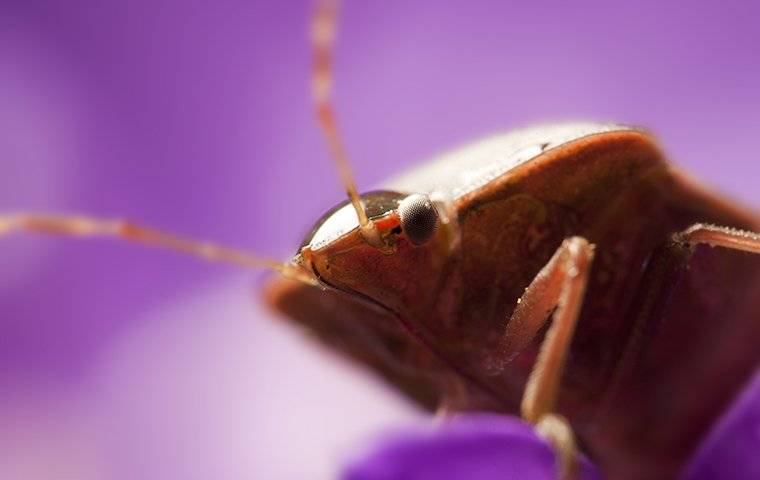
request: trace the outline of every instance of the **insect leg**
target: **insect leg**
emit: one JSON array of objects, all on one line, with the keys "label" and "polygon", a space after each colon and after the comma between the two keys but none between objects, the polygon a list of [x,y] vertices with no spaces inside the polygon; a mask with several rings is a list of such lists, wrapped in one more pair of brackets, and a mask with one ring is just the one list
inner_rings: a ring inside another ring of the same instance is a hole
[{"label": "insect leg", "polygon": [[530,284],[514,312],[507,330],[520,331],[523,337],[506,348],[514,348],[524,343],[541,328],[549,315],[554,310],[552,323],[543,342],[536,362],[527,382],[521,406],[522,417],[536,426],[538,432],[548,438],[556,450],[559,464],[560,478],[570,478],[576,467],[575,456],[576,452],[575,441],[570,427],[564,418],[553,413],[558,393],[559,385],[585,292],[589,272],[594,254],[593,246],[581,237],[573,237],[565,240],[550,260]]},{"label": "insect leg", "polygon": [[548,440],[554,448],[558,465],[558,479],[563,480],[572,479],[577,471],[577,447],[574,434],[568,422],[561,416],[549,413],[542,416],[535,425],[535,429],[540,435]]},{"label": "insect leg", "polygon": [[[734,252],[760,253],[760,234],[734,229],[703,224],[695,224],[675,234],[652,251],[624,321],[630,329],[614,369],[610,373],[602,395],[598,395],[592,427],[595,431],[625,436],[626,461],[645,471],[651,465],[659,464],[677,466],[695,446],[700,432],[707,431],[724,408],[738,393],[757,366],[760,358],[757,347],[760,336],[753,293],[760,283],[756,273],[758,261],[751,256]],[[651,432],[651,425],[659,425],[666,435]],[[695,392],[699,392],[699,403],[688,399]],[[726,285],[725,289],[711,290],[711,285]],[[686,346],[682,346],[682,330],[686,336]],[[671,452],[679,450],[683,452],[674,456]]]},{"label": "insect leg", "polygon": [[571,256],[570,251],[579,248],[587,250],[589,255],[593,255],[593,246],[583,239],[575,237],[566,240],[553,256],[534,278],[517,304],[506,326],[499,345],[488,361],[489,374],[499,374],[510,361],[532,343],[538,333],[545,325],[550,315],[559,304],[566,278],[565,274],[567,258]]},{"label": "insect leg", "polygon": [[662,309],[673,287],[669,285],[682,269],[688,265],[695,245],[704,244],[752,253],[760,253],[760,233],[751,232],[730,228],[698,223],[681,232],[672,235],[672,241],[657,250],[652,257],[642,282],[645,286],[637,298],[636,303],[639,307],[632,321],[633,327],[631,336],[609,385],[603,411],[609,409],[614,398],[614,394],[640,360],[639,356],[644,349],[645,339],[652,337],[651,329],[657,326],[647,325],[650,319],[663,315],[657,312]]},{"label": "insect leg", "polygon": [[725,227],[703,224],[695,224],[684,231],[675,235],[675,240],[682,243],[694,245],[695,244],[708,244],[714,247],[721,247],[753,253],[760,254],[760,233],[746,231]]},{"label": "insect leg", "polygon": [[470,395],[467,383],[461,376],[446,376],[440,380],[443,388],[446,393],[440,398],[440,402],[436,411],[436,416],[440,418],[445,418],[462,411],[467,406],[470,399]]},{"label": "insect leg", "polygon": [[657,324],[651,325],[651,319],[662,315],[661,311],[667,300],[673,287],[669,285],[682,269],[689,264],[695,246],[701,244],[758,254],[760,250],[760,233],[699,223],[671,236],[672,241],[655,252],[642,282],[645,286],[636,301],[638,308],[636,316],[633,320],[633,328],[631,336],[609,385],[604,411],[609,408],[616,390],[637,364],[644,349],[645,339],[653,337],[652,329],[657,328]]},{"label": "insect leg", "polygon": [[76,237],[111,237],[123,240],[176,251],[212,262],[223,262],[251,268],[263,268],[277,271],[287,277],[313,284],[315,279],[294,265],[286,264],[263,258],[244,251],[221,246],[217,244],[182,237],[146,227],[121,219],[106,219],[75,215],[62,215],[27,213],[0,215],[0,236],[23,232]]}]

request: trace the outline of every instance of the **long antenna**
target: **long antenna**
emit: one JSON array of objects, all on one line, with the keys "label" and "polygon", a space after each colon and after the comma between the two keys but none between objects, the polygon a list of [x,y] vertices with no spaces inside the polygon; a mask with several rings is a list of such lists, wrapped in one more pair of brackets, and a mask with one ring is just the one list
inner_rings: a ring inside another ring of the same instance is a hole
[{"label": "long antenna", "polygon": [[374,224],[369,220],[357,190],[346,151],[339,134],[331,97],[333,80],[332,62],[336,28],[336,23],[339,6],[339,0],[322,0],[317,2],[316,10],[313,17],[311,34],[314,51],[314,62],[312,78],[312,90],[318,122],[326,139],[337,169],[344,187],[355,210],[365,239],[372,244],[379,245],[380,241]]},{"label": "long antenna", "polygon": [[313,285],[318,283],[311,273],[294,264],[284,263],[261,257],[248,252],[171,234],[119,219],[106,219],[74,215],[57,215],[20,213],[8,215],[0,215],[0,236],[23,232],[78,237],[112,237],[128,241],[180,252],[206,261],[227,263],[252,268],[273,270],[289,278]]}]

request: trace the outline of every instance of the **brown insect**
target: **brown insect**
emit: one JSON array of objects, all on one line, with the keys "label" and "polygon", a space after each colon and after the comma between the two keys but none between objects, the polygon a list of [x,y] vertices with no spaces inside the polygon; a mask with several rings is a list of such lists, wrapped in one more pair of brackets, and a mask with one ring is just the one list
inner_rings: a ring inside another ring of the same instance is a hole
[{"label": "brown insect", "polygon": [[358,196],[330,106],[331,59],[336,3],[322,2],[314,19],[315,55],[314,90],[318,117],[350,198],[320,219],[293,259],[285,264],[220,246],[193,241],[118,220],[27,214],[0,217],[0,234],[24,231],[72,235],[107,235],[181,251],[207,259],[276,270],[283,275],[269,284],[264,295],[272,306],[313,330],[324,343],[371,367],[426,408],[450,411],[486,410],[520,414],[551,440],[558,453],[560,476],[570,476],[577,447],[586,452],[611,478],[670,478],[760,361],[760,320],[760,256],[760,236],[760,218],[701,187],[667,163],[654,141],[642,130],[616,125],[576,124],[548,126],[490,138],[444,156],[385,185],[384,189]]}]

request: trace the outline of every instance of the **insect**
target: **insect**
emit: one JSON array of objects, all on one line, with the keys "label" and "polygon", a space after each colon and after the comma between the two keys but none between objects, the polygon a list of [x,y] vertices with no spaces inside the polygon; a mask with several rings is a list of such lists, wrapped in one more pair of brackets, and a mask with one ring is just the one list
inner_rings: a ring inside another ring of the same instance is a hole
[{"label": "insect", "polygon": [[[121,223],[59,222],[37,217],[9,218],[6,227],[115,234],[196,252],[204,256],[278,269],[296,279],[269,286],[270,301],[322,335],[324,340],[375,366],[411,395],[432,408],[445,399],[448,409],[488,409],[517,412],[525,383],[543,339],[544,319],[531,319],[530,311],[549,313],[560,285],[546,285],[547,296],[521,295],[566,239],[573,239],[557,262],[596,246],[576,339],[562,386],[558,410],[570,419],[586,451],[612,472],[668,472],[683,453],[651,431],[661,431],[678,438],[686,427],[690,435],[711,417],[699,409],[717,410],[756,361],[746,352],[735,351],[737,345],[753,346],[751,293],[756,290],[756,264],[746,256],[698,247],[692,258],[685,244],[698,238],[671,237],[698,221],[756,230],[757,219],[695,189],[664,165],[657,149],[642,132],[615,126],[576,125],[532,131],[487,142],[452,155],[450,171],[443,167],[389,184],[385,193],[365,194],[362,208],[371,218],[357,231],[348,206],[321,221],[296,264],[264,263],[243,253],[187,243],[180,239]],[[734,351],[731,384],[714,389],[724,398],[692,400],[673,386],[683,381],[681,391],[711,391],[686,377],[681,369],[690,369],[712,387],[716,382],[704,370],[715,364],[713,356],[668,358],[673,344],[696,345],[708,341],[715,352]],[[735,298],[701,299],[708,287],[693,283],[712,277],[736,284]],[[713,325],[726,318],[737,319],[728,337],[715,340]],[[754,237],[724,230],[708,231],[714,237],[739,239],[739,246],[747,247]],[[509,317],[519,298],[527,329],[539,330],[535,336]],[[309,287],[317,273],[327,290]],[[672,403],[650,401],[650,397],[673,396]],[[616,397],[599,385],[623,388]],[[686,405],[697,411],[689,417],[680,407]],[[674,452],[672,458],[658,458],[659,452]],[[446,177],[451,183],[423,184]],[[653,339],[669,348],[645,345]],[[548,276],[561,284],[561,272]],[[673,372],[654,367],[672,364]],[[681,321],[688,328],[671,329]],[[506,362],[515,350],[523,353]],[[694,339],[701,331],[711,337]],[[338,256],[330,250],[346,247]],[[645,352],[655,352],[637,360]]]}]

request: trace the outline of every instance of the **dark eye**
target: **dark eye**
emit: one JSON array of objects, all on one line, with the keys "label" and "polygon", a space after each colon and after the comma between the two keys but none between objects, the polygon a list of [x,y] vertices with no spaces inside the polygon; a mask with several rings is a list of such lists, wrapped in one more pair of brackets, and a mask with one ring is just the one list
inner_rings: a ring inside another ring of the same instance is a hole
[{"label": "dark eye", "polygon": [[438,214],[431,202],[426,196],[418,194],[412,194],[401,201],[398,207],[398,211],[401,222],[401,226],[412,243],[416,245],[422,244],[429,240],[435,232],[438,226]]}]

